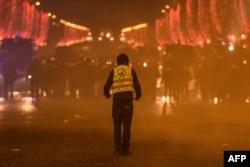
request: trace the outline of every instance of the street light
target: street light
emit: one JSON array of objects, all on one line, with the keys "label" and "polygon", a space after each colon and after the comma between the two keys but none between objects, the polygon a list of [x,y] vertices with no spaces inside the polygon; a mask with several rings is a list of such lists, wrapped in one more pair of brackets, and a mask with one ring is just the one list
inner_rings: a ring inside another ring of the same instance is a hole
[{"label": "street light", "polygon": [[41,4],[41,2],[40,1],[36,1],[35,4],[35,6],[40,6]]},{"label": "street light", "polygon": [[111,37],[111,33],[109,32],[106,33],[106,38],[110,38]]},{"label": "street light", "polygon": [[98,41],[104,41],[102,40],[107,39],[111,41],[114,41],[114,37],[113,37],[111,32],[107,31],[109,32],[102,32],[104,31],[100,32],[98,39]]}]

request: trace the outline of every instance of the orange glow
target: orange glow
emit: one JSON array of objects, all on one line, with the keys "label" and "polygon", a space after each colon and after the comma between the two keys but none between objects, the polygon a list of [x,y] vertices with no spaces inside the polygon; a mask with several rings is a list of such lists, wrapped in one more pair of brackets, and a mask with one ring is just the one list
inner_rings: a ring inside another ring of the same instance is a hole
[{"label": "orange glow", "polygon": [[231,42],[232,40],[232,42],[236,41],[236,39],[235,35],[231,35],[229,38]]},{"label": "orange glow", "polygon": [[163,50],[161,46],[159,46],[157,47],[158,51],[159,51]]},{"label": "orange glow", "polygon": [[41,5],[40,1],[38,1],[34,4],[37,6],[40,6]]},{"label": "orange glow", "polygon": [[107,32],[106,34],[106,38],[110,38],[111,37],[111,33]]},{"label": "orange glow", "polygon": [[234,46],[230,45],[229,47],[229,51],[234,51]]},{"label": "orange glow", "polygon": [[166,10],[167,9],[170,9],[170,6],[169,5],[165,5]]},{"label": "orange glow", "polygon": [[46,14],[50,17],[52,16],[52,13],[50,13]]},{"label": "orange glow", "polygon": [[206,40],[207,44],[210,44],[212,42],[210,41],[212,40],[208,39]]},{"label": "orange glow", "polygon": [[104,39],[102,37],[98,37],[98,41],[102,41]]},{"label": "orange glow", "polygon": [[[87,40],[87,38],[85,39],[73,40],[69,40],[66,42],[61,42],[57,43],[56,47],[57,46],[68,46],[78,43],[85,42],[83,41]],[[92,38],[90,37],[88,37],[88,40],[92,40]]]},{"label": "orange glow", "polygon": [[165,103],[170,104],[170,97],[168,96],[163,96],[161,99],[162,103]]},{"label": "orange glow", "polygon": [[121,36],[120,39],[120,41],[125,41],[127,39],[123,36]]},{"label": "orange glow", "polygon": [[[5,105],[1,104],[0,105],[0,111],[4,111],[5,109]],[[3,97],[0,101],[4,101]]]},{"label": "orange glow", "polygon": [[214,104],[218,104],[219,102],[219,101],[218,97],[214,97],[213,102]]},{"label": "orange glow", "polygon": [[56,19],[56,15],[53,14],[51,17],[53,18],[51,19]]},{"label": "orange glow", "polygon": [[244,44],[243,47],[245,49],[249,46],[246,44]]},{"label": "orange glow", "polygon": [[242,34],[241,37],[242,40],[244,40],[248,37],[244,34]]}]

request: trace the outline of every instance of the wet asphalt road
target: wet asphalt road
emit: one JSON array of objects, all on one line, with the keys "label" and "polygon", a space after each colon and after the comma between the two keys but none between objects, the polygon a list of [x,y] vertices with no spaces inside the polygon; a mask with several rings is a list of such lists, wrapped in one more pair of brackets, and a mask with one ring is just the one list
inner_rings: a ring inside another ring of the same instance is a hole
[{"label": "wet asphalt road", "polygon": [[132,126],[131,155],[118,157],[113,155],[113,131],[111,113],[111,100],[103,99],[94,101],[87,99],[77,99],[79,100],[65,98],[57,99],[43,99],[39,102],[33,104],[29,97],[17,93],[14,101],[0,101],[0,167],[93,167],[136,167],[140,166],[147,167],[223,167],[223,150],[250,150],[250,123],[249,119],[250,115],[250,105],[238,106],[219,106],[196,103],[176,105],[174,110],[169,105],[166,109],[166,114],[163,114],[162,105],[159,101],[152,104],[144,99],[135,103],[134,116]]}]

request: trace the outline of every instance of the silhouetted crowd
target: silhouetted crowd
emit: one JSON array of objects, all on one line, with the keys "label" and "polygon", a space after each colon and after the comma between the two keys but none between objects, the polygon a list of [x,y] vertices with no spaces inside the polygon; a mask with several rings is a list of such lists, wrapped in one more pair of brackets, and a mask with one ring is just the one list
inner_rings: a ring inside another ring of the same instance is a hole
[{"label": "silhouetted crowd", "polygon": [[233,51],[229,51],[228,47],[216,46],[210,46],[212,47],[201,48],[197,48],[192,56],[188,55],[188,52],[182,52],[180,47],[179,55],[166,54],[164,58],[162,79],[165,86],[165,94],[168,95],[173,102],[185,102],[188,100],[198,100],[206,103],[223,104],[242,104],[249,103],[250,89],[250,62],[249,51],[241,47],[237,48]]},{"label": "silhouetted crowd", "polygon": [[17,77],[17,70],[13,60],[13,55],[7,50],[0,50],[1,70],[2,77],[3,81],[3,95],[4,99],[8,100],[9,99],[13,100],[14,98],[14,82],[16,81]]},{"label": "silhouetted crowd", "polygon": [[226,51],[222,51],[215,54],[210,54],[203,58],[204,60],[199,63],[196,67],[196,77],[199,84],[199,88],[201,92],[202,98],[205,102],[215,97],[218,99],[218,103],[222,103],[239,104],[248,102],[250,94],[250,76],[249,78],[250,70],[250,64],[249,53],[241,48],[241,49],[233,51],[235,52]]},{"label": "silhouetted crowd", "polygon": [[[248,51],[241,48],[231,52],[226,48],[217,48],[212,47],[204,49],[195,47],[193,52],[188,52],[180,48],[175,50],[175,52],[167,52],[162,56],[156,55],[147,59],[131,59],[131,65],[137,72],[141,83],[143,98],[153,102],[158,98],[165,96],[170,103],[183,103],[193,101],[202,101],[206,103],[237,104],[249,103],[250,91],[250,59]],[[67,60],[61,59],[57,57],[50,56],[46,57],[34,58],[27,71],[26,77],[30,84],[30,91],[32,98],[37,99],[47,97],[67,97],[83,99],[98,99],[103,97],[103,85],[109,72],[116,64],[102,57],[97,62],[85,57],[72,56],[72,58]],[[9,86],[12,91],[12,85],[16,78],[16,75]],[[4,74],[5,78],[11,74]],[[7,85],[4,89],[7,90]]]},{"label": "silhouetted crowd", "polygon": [[69,61],[65,61],[58,59],[54,57],[50,57],[46,59],[42,58],[37,58],[33,60],[30,66],[27,71],[27,80],[30,80],[30,91],[32,97],[38,99],[42,97],[61,97],[68,96],[74,98],[84,98],[95,99],[101,97],[102,93],[99,88],[100,86],[100,82],[104,80],[106,74],[109,67],[109,65],[103,64],[97,67],[94,62],[89,59],[85,58],[76,58],[76,57]]}]

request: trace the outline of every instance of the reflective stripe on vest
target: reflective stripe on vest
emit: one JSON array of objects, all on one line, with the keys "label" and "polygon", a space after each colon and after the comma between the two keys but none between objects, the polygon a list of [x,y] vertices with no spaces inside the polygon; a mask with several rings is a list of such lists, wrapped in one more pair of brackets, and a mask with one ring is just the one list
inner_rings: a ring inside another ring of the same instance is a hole
[{"label": "reflective stripe on vest", "polygon": [[129,91],[134,91],[133,82],[132,71],[131,67],[124,65],[120,65],[114,68],[114,76],[113,80],[112,91],[113,93]]}]

